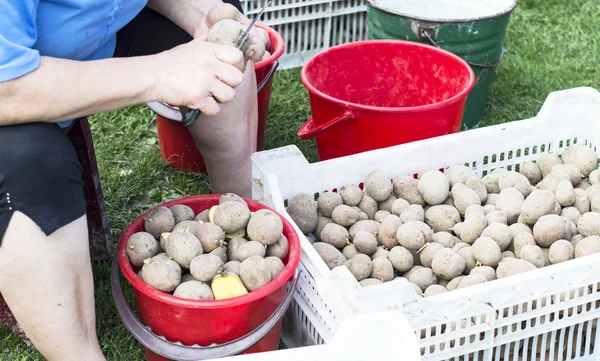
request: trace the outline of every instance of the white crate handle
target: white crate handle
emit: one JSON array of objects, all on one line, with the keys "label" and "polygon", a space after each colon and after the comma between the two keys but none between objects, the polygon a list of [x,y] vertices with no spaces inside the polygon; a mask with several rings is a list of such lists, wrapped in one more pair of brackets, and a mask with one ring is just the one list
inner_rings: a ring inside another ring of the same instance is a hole
[{"label": "white crate handle", "polygon": [[354,110],[348,110],[339,116],[319,126],[315,126],[313,117],[309,120],[302,126],[298,132],[299,137],[304,140],[312,138],[321,133],[343,121],[356,119],[358,113]]}]

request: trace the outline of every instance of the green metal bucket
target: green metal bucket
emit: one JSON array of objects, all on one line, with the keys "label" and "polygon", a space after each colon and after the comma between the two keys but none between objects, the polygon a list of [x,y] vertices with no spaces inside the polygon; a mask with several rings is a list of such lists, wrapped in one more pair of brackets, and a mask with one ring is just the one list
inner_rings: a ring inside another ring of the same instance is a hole
[{"label": "green metal bucket", "polygon": [[500,63],[504,55],[504,49],[502,45],[513,9],[516,7],[517,0],[367,0],[367,20],[368,38],[372,40],[381,39],[393,39],[413,41],[437,46],[456,54],[470,64],[476,76],[476,84],[467,99],[462,126],[463,130],[477,127],[485,114],[485,108],[495,73],[496,66]]}]

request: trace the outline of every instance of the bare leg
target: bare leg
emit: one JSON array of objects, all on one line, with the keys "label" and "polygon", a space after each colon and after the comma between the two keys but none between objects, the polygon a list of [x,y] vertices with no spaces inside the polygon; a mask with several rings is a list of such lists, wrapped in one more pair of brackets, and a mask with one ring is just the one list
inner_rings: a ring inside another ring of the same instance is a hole
[{"label": "bare leg", "polygon": [[93,279],[89,253],[87,224],[84,216],[63,227],[47,237],[30,218],[19,212],[14,212],[0,247],[0,290],[18,322],[39,351],[48,361],[105,361],[98,343],[96,333]]},{"label": "bare leg", "polygon": [[192,134],[205,162],[212,187],[213,193],[221,193],[232,192],[244,197],[250,198],[252,194],[251,189],[251,167],[250,156],[256,151],[257,129],[258,119],[256,78],[253,63],[248,61],[243,83],[236,88],[235,98],[229,103],[221,105],[221,110],[217,115],[212,117],[201,115],[198,120],[189,130]]}]

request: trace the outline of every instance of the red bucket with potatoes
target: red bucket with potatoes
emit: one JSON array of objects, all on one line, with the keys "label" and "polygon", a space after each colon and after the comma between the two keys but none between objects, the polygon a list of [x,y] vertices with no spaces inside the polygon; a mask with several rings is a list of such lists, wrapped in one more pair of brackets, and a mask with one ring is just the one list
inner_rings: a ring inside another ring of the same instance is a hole
[{"label": "red bucket with potatoes", "polygon": [[[268,210],[274,213],[280,218],[283,225],[282,235],[288,240],[289,250],[286,256],[282,258],[284,268],[278,275],[265,285],[244,295],[226,299],[200,300],[177,297],[170,293],[164,292],[150,286],[137,275],[141,267],[133,266],[128,256],[127,249],[128,240],[134,233],[145,231],[145,218],[155,209],[162,206],[167,208],[179,204],[188,206],[197,214],[219,204],[220,195],[200,195],[186,197],[161,204],[141,215],[129,226],[123,232],[112,267],[111,284],[113,297],[118,313],[126,327],[139,342],[146,348],[147,361],[161,361],[170,360],[187,361],[208,359],[231,356],[236,354],[272,351],[278,349],[282,319],[292,299],[297,277],[297,269],[300,258],[300,247],[299,240],[291,224],[281,215],[261,203],[244,199],[250,211]],[[126,299],[120,277],[121,272],[128,284],[132,286],[137,316],[133,312]]]},{"label": "red bucket with potatoes", "polygon": [[[178,107],[158,102],[152,102],[147,104],[156,114],[158,138],[161,157],[167,161],[171,167],[183,171],[206,174],[207,170],[203,158],[187,128],[181,122],[181,114]],[[270,51],[271,55],[266,59],[254,64],[257,86],[258,119],[257,140],[257,150],[262,150],[270,101],[273,80],[279,64],[278,60],[283,54],[285,47],[285,41],[277,31],[261,23],[255,23],[256,27],[264,29],[268,34],[271,42]]]}]

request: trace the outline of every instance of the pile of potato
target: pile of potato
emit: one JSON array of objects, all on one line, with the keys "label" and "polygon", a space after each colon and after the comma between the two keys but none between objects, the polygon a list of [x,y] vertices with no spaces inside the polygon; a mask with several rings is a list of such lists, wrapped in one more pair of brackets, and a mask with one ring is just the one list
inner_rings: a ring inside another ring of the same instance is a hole
[{"label": "pile of potato", "polygon": [[411,176],[401,176],[393,180],[382,171],[374,171],[365,178],[364,191],[357,185],[346,185],[338,192],[321,192],[316,200],[310,194],[298,194],[290,200],[286,210],[304,234],[312,234],[318,240],[312,245],[329,268],[347,267],[362,286],[370,286],[402,277],[408,280],[419,295],[429,296],[505,277],[600,252],[600,191],[600,173],[597,169],[598,159],[594,151],[584,145],[570,145],[560,157],[551,153],[542,154],[537,161],[521,163],[518,172],[500,168],[479,179],[470,168],[458,165],[447,168],[443,173],[437,170],[420,173],[417,179]]},{"label": "pile of potato", "polygon": [[133,234],[127,241],[127,253],[132,266],[141,267],[138,275],[145,283],[154,288],[178,297],[201,300],[220,299],[211,287],[213,280],[224,275],[235,276],[242,291],[239,295],[257,290],[267,284],[284,270],[283,259],[288,255],[289,247],[287,238],[282,234],[283,224],[279,216],[270,210],[262,209],[252,213],[246,202],[238,195],[227,193],[220,196],[219,205],[195,215],[192,209],[185,205],[175,205],[169,208],[160,206],[145,217],[145,231]]}]

